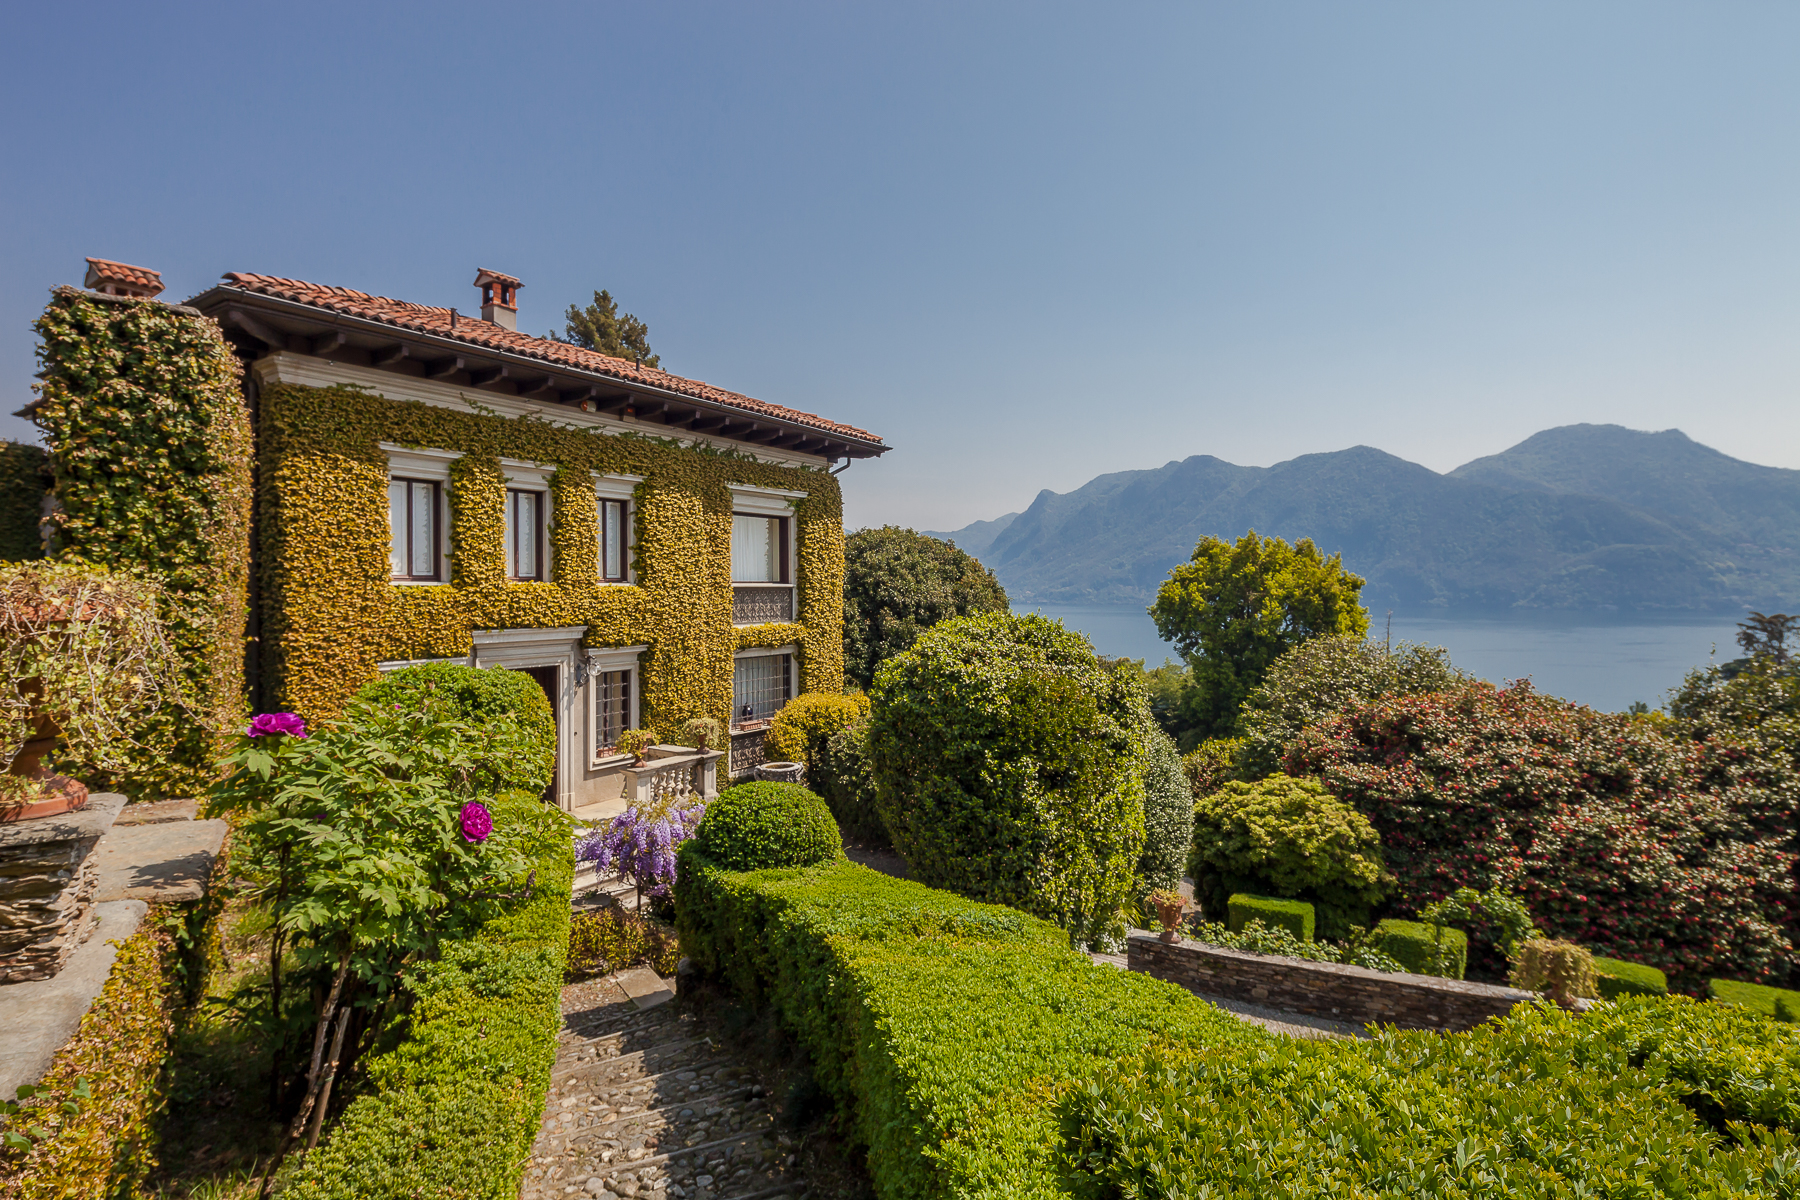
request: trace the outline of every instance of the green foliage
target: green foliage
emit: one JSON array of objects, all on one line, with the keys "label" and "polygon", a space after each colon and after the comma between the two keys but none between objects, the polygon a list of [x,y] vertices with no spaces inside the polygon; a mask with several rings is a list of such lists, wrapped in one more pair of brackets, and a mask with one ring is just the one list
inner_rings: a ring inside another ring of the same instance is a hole
[{"label": "green foliage", "polygon": [[1149,610],[1163,638],[1174,643],[1193,671],[1193,692],[1183,706],[1185,716],[1202,737],[1221,737],[1233,734],[1241,705],[1282,653],[1312,637],[1334,635],[1363,636],[1369,620],[1358,599],[1364,580],[1344,570],[1339,554],[1325,558],[1308,538],[1292,546],[1279,538],[1261,539],[1252,530],[1234,545],[1209,536],[1200,540],[1189,562],[1175,567]]},{"label": "green foliage", "polygon": [[796,697],[783,706],[771,720],[765,735],[765,754],[771,760],[811,764],[829,738],[847,725],[869,715],[869,700],[865,693],[843,694],[806,693]]},{"label": "green foliage", "polygon": [[1011,908],[981,904],[844,862],[808,869],[735,874],[716,867],[692,841],[684,846],[676,892],[682,946],[701,970],[724,977],[750,1002],[768,1005],[805,1052],[820,1084],[840,1108],[844,1130],[865,1148],[875,1195],[889,1197],[1009,1196],[1025,1200],[1055,1200],[1063,1195],[1055,1168],[1053,1097],[1111,1062],[1134,1061],[1150,1044],[1214,1051],[1271,1039],[1171,984],[1102,966],[1067,948],[1063,931]]},{"label": "green foliage", "polygon": [[1328,719],[1345,709],[1364,705],[1388,695],[1440,692],[1468,681],[1469,676],[1450,665],[1445,649],[1402,643],[1392,649],[1357,636],[1324,636],[1308,639],[1282,653],[1247,697],[1238,717],[1238,729],[1244,736],[1239,767],[1246,778],[1261,778],[1279,771],[1285,748],[1306,728]]},{"label": "green foliage", "polygon": [[555,715],[541,686],[528,674],[504,669],[475,669],[457,663],[430,663],[389,672],[363,686],[356,697],[374,707],[391,709],[396,703],[414,711],[427,707],[449,719],[478,727],[496,723],[515,724],[527,740],[517,744],[519,757],[499,764],[500,771],[492,790],[544,791],[554,773],[556,741]]},{"label": "green foliage", "polygon": [[1610,1000],[1622,995],[1666,995],[1668,991],[1666,975],[1661,971],[1647,965],[1596,956],[1592,960],[1596,975],[1597,990],[1601,998]]},{"label": "green foliage", "polygon": [[638,915],[615,908],[578,912],[572,917],[565,977],[570,982],[646,964],[663,976],[672,974],[680,960],[679,942],[666,927]]},{"label": "green foliage", "polygon": [[875,681],[868,747],[880,816],[915,880],[1013,906],[1057,922],[1083,942],[1124,936],[1124,907],[1134,898],[1135,876],[1145,837],[1142,756],[1150,725],[1140,688],[1101,665],[1084,638],[1041,616],[983,613],[948,621],[924,634],[912,648],[884,663]]},{"label": "green foliage", "polygon": [[1192,795],[1175,742],[1159,730],[1149,731],[1143,768],[1144,776],[1145,844],[1137,866],[1141,889],[1174,888],[1182,879],[1193,840],[1194,814]]},{"label": "green foliage", "polygon": [[1310,780],[1277,776],[1252,784],[1233,780],[1195,802],[1194,849],[1190,865],[1196,896],[1211,919],[1225,915],[1227,898],[1238,891],[1310,901],[1317,908],[1321,935],[1341,938],[1351,924],[1368,925],[1371,907],[1380,900],[1386,877],[1379,838],[1366,818]]},{"label": "green foliage", "polygon": [[40,533],[42,501],[51,484],[47,453],[39,446],[0,440],[0,561],[23,561],[42,557],[43,552]]},{"label": "green foliage", "polygon": [[[1742,811],[1743,796],[1718,784],[1715,754],[1708,746],[1662,733],[1651,722],[1539,695],[1524,680],[1502,689],[1481,682],[1427,695],[1391,696],[1310,727],[1289,747],[1284,769],[1313,778],[1366,815],[1379,833],[1400,894],[1426,902],[1460,887],[1502,885],[1521,893],[1542,930],[1610,956],[1656,965],[1681,989],[1693,989],[1715,974],[1775,978],[1788,969],[1793,947],[1783,932],[1784,898],[1792,896],[1791,863]],[[1500,970],[1494,943],[1476,929],[1476,962],[1485,974]]]},{"label": "green foliage", "polygon": [[809,782],[825,800],[843,833],[852,840],[877,845],[890,845],[889,835],[879,816],[876,788],[867,753],[869,721],[866,716],[831,734],[809,768]]},{"label": "green foliage", "polygon": [[1519,944],[1510,978],[1516,988],[1547,993],[1554,1001],[1567,1007],[1577,998],[1598,998],[1599,992],[1592,955],[1582,946],[1560,939],[1532,938]]},{"label": "green foliage", "polygon": [[1791,1024],[1800,1023],[1800,1002],[1796,1002],[1784,994],[1776,998],[1773,1014],[1774,1019],[1785,1024]]},{"label": "green foliage", "polygon": [[1800,1125],[1800,1033],[1718,1007],[1673,999],[1630,998],[1580,1018],[1543,1005],[1526,1006],[1465,1034],[1383,1031],[1371,1040],[1307,1041],[1284,1039],[1185,1061],[1153,1054],[1140,1063],[1105,1068],[1061,1103],[1064,1163],[1074,1197],[1214,1197],[1220,1200],[1325,1200],[1338,1197],[1452,1200],[1667,1196],[1791,1200],[1800,1172],[1800,1152],[1791,1133]]},{"label": "green foliage", "polygon": [[164,1075],[170,1055],[170,1035],[182,998],[175,980],[179,951],[154,907],[137,933],[120,943],[111,972],[71,1039],[57,1051],[48,1068],[15,1113],[0,1115],[0,1127],[7,1131],[0,1149],[0,1194],[11,1200],[73,1200],[77,1198],[134,1196],[156,1160],[155,1124],[168,1100]]},{"label": "green foliage", "polygon": [[1152,717],[1163,731],[1176,741],[1178,748],[1185,753],[1199,744],[1200,735],[1188,722],[1183,705],[1192,690],[1192,671],[1186,664],[1167,659],[1159,668],[1147,669],[1146,660],[1121,658],[1106,660],[1116,672],[1122,672],[1140,681],[1146,692]]},{"label": "green foliage", "polygon": [[1235,739],[1208,739],[1184,756],[1182,763],[1192,797],[1196,801],[1215,792],[1227,782],[1239,777],[1238,764],[1244,741]]},{"label": "green foliage", "polygon": [[1405,969],[1399,962],[1377,949],[1369,932],[1353,926],[1349,936],[1341,942],[1325,940],[1303,940],[1286,927],[1265,925],[1261,919],[1251,918],[1238,930],[1201,919],[1190,920],[1186,927],[1186,935],[1196,941],[1233,950],[1357,966],[1372,970],[1398,973]]},{"label": "green foliage", "polygon": [[552,332],[549,336],[555,340],[568,342],[598,353],[622,359],[655,369],[660,369],[660,357],[652,353],[648,342],[647,325],[632,314],[619,314],[617,303],[607,290],[594,292],[593,302],[585,308],[570,304],[566,312],[564,336]]},{"label": "green foliage", "polygon": [[709,717],[695,717],[683,722],[678,731],[679,744],[690,747],[702,747],[715,750],[727,748],[725,728],[717,719]]},{"label": "green foliage", "polygon": [[998,581],[980,562],[950,543],[892,525],[852,533],[845,542],[844,625],[845,675],[865,688],[872,686],[879,665],[911,647],[925,631],[947,619],[979,612],[1007,613],[1010,604]]},{"label": "green foliage", "polygon": [[1708,984],[1707,993],[1716,1001],[1749,1009],[1767,1016],[1775,1015],[1778,1002],[1785,1001],[1790,1005],[1800,1005],[1800,991],[1747,982],[1713,978]]},{"label": "green foliage", "polygon": [[[166,703],[176,708],[182,699],[181,665],[168,642],[158,614],[161,591],[154,583],[79,563],[32,561],[18,564],[0,563],[0,728],[0,760],[10,765],[25,741],[37,735],[41,718],[48,717],[59,731],[62,755],[113,772],[126,771],[135,755],[154,758],[164,747],[143,741],[145,715]],[[21,775],[0,775],[0,803],[31,800],[37,785]]]},{"label": "green foliage", "polygon": [[560,993],[570,932],[569,894],[574,864],[566,819],[533,797],[515,796],[494,802],[495,833],[516,845],[536,873],[530,895],[483,903],[470,921],[443,943],[439,959],[421,966],[413,985],[415,1000],[397,1045],[367,1062],[368,1089],[350,1104],[321,1148],[310,1152],[286,1180],[283,1200],[406,1200],[420,1196],[514,1200],[544,1109],[561,1021]]},{"label": "green foliage", "polygon": [[1491,888],[1484,893],[1465,887],[1420,909],[1419,919],[1441,930],[1451,920],[1470,926],[1480,922],[1492,926],[1491,940],[1498,946],[1509,962],[1516,962],[1523,944],[1543,937],[1523,900],[1502,887]]},{"label": "green foliage", "polygon": [[822,799],[804,787],[792,783],[753,782],[726,789],[708,806],[693,839],[710,860],[735,870],[817,865],[841,857],[841,837],[837,824]]},{"label": "green foliage", "polygon": [[1283,929],[1300,942],[1313,942],[1316,922],[1314,905],[1302,901],[1239,893],[1230,896],[1226,905],[1228,930],[1239,934],[1253,921],[1275,929]]},{"label": "green foliage", "polygon": [[170,703],[145,716],[135,740],[162,748],[109,781],[132,794],[195,795],[215,777],[214,764],[243,717],[252,445],[237,359],[215,323],[187,309],[151,301],[104,297],[60,287],[36,324],[43,382],[31,417],[45,433],[57,504],[49,558],[85,560],[103,568],[155,581],[162,587],[161,618],[186,674],[186,704]]},{"label": "green foliage", "polygon": [[1460,928],[1389,918],[1379,922],[1372,931],[1371,940],[1380,951],[1396,960],[1409,972],[1455,979],[1465,978],[1467,957],[1467,936]]}]

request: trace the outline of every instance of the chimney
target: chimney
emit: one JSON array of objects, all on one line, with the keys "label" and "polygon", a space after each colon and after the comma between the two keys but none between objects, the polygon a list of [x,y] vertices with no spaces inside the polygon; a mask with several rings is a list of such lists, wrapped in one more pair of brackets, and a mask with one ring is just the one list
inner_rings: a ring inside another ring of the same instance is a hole
[{"label": "chimney", "polygon": [[475,284],[482,292],[481,315],[483,319],[509,330],[517,330],[517,308],[516,291],[522,285],[516,278],[483,268],[479,269]]},{"label": "chimney", "polygon": [[148,269],[95,258],[86,258],[88,266],[83,286],[90,290],[109,295],[152,299],[164,290],[159,273]]}]

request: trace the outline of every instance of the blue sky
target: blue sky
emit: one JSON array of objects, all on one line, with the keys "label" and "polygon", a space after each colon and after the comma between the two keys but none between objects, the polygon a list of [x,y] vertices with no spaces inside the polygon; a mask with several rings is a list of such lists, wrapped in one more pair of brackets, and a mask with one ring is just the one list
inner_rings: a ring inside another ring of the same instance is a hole
[{"label": "blue sky", "polygon": [[[1442,471],[1554,425],[1584,420],[1670,428],[1753,462],[1800,468],[1800,7],[1782,5],[1331,3],[1312,4],[596,4],[22,5],[8,11],[0,77],[7,186],[0,193],[0,370],[15,408],[29,399],[35,312],[90,254],[157,268],[180,299],[233,270],[264,272],[472,309],[477,265],[521,276],[522,329],[558,328],[563,307],[605,286],[645,320],[667,369],[879,431],[896,449],[845,474],[849,523],[948,528],[1025,506],[1037,491],[1202,452],[1255,465],[1366,442]],[[31,435],[9,415],[0,436]]]}]

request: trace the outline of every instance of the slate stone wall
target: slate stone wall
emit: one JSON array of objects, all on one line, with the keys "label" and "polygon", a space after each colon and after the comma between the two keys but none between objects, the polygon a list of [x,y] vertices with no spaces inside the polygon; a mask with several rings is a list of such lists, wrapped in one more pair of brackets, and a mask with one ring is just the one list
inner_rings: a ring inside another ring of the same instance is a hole
[{"label": "slate stone wall", "polygon": [[1185,939],[1170,945],[1147,933],[1131,933],[1127,945],[1129,969],[1180,984],[1197,993],[1349,1022],[1390,1024],[1403,1028],[1442,1031],[1462,1031],[1510,1011],[1517,1003],[1538,999],[1537,994],[1513,988],[1420,975],[1384,973],[1357,967],[1236,951]]},{"label": "slate stone wall", "polygon": [[0,984],[52,978],[75,950],[94,930],[97,920],[94,903],[99,873],[92,852],[125,803],[124,795],[96,792],[82,811],[0,825]]}]

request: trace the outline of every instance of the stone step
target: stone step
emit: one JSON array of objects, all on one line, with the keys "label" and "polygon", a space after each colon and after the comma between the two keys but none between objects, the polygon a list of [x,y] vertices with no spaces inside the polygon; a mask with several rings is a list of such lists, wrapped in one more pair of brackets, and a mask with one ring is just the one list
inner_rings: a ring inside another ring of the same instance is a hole
[{"label": "stone step", "polygon": [[569,1095],[568,1081],[577,1081],[590,1088],[605,1086],[617,1087],[639,1082],[681,1069],[712,1069],[729,1061],[729,1055],[710,1050],[706,1055],[683,1056],[680,1049],[669,1049],[658,1052],[633,1052],[579,1062],[553,1069],[552,1090],[562,1095]]},{"label": "stone step", "polygon": [[716,1132],[740,1133],[745,1120],[767,1111],[766,1098],[751,1095],[748,1087],[702,1092],[657,1108],[636,1108],[628,1104],[617,1104],[604,1111],[575,1108],[549,1113],[537,1140],[535,1154],[546,1159],[570,1155],[598,1158],[602,1153],[627,1151],[654,1143],[657,1148],[674,1148],[708,1140]]},{"label": "stone step", "polygon": [[545,1161],[534,1154],[527,1171],[521,1198],[559,1196],[572,1186],[600,1196],[604,1190],[623,1197],[652,1195],[721,1196],[726,1190],[777,1191],[783,1186],[782,1169],[788,1154],[773,1132],[773,1118],[767,1118],[767,1127],[671,1151],[644,1153],[647,1147],[619,1152],[602,1150],[596,1155]]}]

